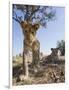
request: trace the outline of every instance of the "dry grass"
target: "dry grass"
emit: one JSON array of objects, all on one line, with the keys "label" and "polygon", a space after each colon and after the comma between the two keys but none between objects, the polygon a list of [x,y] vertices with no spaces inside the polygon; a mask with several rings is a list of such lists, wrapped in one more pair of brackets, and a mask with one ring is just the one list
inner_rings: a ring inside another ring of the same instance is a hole
[{"label": "dry grass", "polygon": [[[62,60],[64,61],[60,60],[61,63],[55,63],[57,64],[51,63],[46,64],[48,63],[44,64],[46,65],[41,65],[40,68],[37,73],[33,73],[31,68],[29,66],[29,78],[25,80],[20,80],[19,76],[22,75],[22,63],[19,63],[15,62],[18,64],[13,65],[13,85],[23,85],[36,84],[42,84],[55,83],[61,83],[65,82],[65,62],[66,61]],[[62,63],[63,61],[64,63]]]}]

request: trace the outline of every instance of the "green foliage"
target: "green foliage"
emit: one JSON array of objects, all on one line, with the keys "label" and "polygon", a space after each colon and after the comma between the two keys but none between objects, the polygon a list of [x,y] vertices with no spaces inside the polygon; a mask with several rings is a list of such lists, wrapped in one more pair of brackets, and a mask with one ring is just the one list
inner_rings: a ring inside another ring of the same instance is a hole
[{"label": "green foliage", "polygon": [[65,55],[65,41],[63,40],[59,41],[57,43],[57,49],[58,47],[61,52],[61,55]]},{"label": "green foliage", "polygon": [[[53,19],[55,15],[55,10],[50,6],[43,6],[31,5],[27,5],[17,4],[13,4],[13,19],[20,23],[22,21],[27,21],[28,23],[28,21],[32,23],[38,23],[43,26],[47,26],[47,22],[51,20],[53,20]],[[20,11],[20,14],[16,13],[19,11]]]}]

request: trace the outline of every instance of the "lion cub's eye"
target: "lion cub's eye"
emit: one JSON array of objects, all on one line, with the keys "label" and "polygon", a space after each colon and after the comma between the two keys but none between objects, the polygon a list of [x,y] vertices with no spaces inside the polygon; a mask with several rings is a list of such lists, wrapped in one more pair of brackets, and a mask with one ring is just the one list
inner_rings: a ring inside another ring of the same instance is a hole
[{"label": "lion cub's eye", "polygon": [[27,29],[25,32],[26,33],[28,33]]},{"label": "lion cub's eye", "polygon": [[34,33],[33,30],[32,33]]},{"label": "lion cub's eye", "polygon": [[35,32],[33,31],[30,33],[35,34]]}]

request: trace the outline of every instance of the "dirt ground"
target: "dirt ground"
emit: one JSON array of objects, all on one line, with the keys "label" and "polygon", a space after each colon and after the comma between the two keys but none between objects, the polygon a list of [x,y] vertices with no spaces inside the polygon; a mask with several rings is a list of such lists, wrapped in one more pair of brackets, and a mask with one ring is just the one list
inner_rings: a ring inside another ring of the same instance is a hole
[{"label": "dirt ground", "polygon": [[40,66],[40,70],[39,68],[38,72],[34,73],[33,74],[32,69],[33,68],[29,67],[29,78],[26,80],[20,80],[20,78],[19,77],[23,75],[22,72],[22,63],[20,63],[16,64],[14,61],[13,66],[13,76],[12,83],[14,86],[17,85],[27,85],[38,84],[42,84],[57,83],[64,83],[65,81],[65,62],[64,57],[61,57],[61,59],[55,62],[50,62],[52,63],[48,62],[50,63],[46,63],[42,61],[41,60]]}]

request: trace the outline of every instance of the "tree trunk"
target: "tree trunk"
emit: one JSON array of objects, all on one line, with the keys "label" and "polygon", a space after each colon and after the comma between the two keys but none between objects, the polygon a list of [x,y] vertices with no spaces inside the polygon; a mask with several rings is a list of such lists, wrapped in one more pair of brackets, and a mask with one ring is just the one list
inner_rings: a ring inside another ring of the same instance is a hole
[{"label": "tree trunk", "polygon": [[23,53],[23,70],[24,76],[28,77],[28,66],[27,57],[24,51]]},{"label": "tree trunk", "polygon": [[39,60],[40,62],[39,57],[39,51],[33,51],[33,66],[38,68],[39,66]]},{"label": "tree trunk", "polygon": [[32,49],[33,59],[32,64],[35,72],[37,72],[40,66],[39,64],[40,60],[39,56],[40,52],[40,44],[38,40],[37,40],[33,42]]}]

